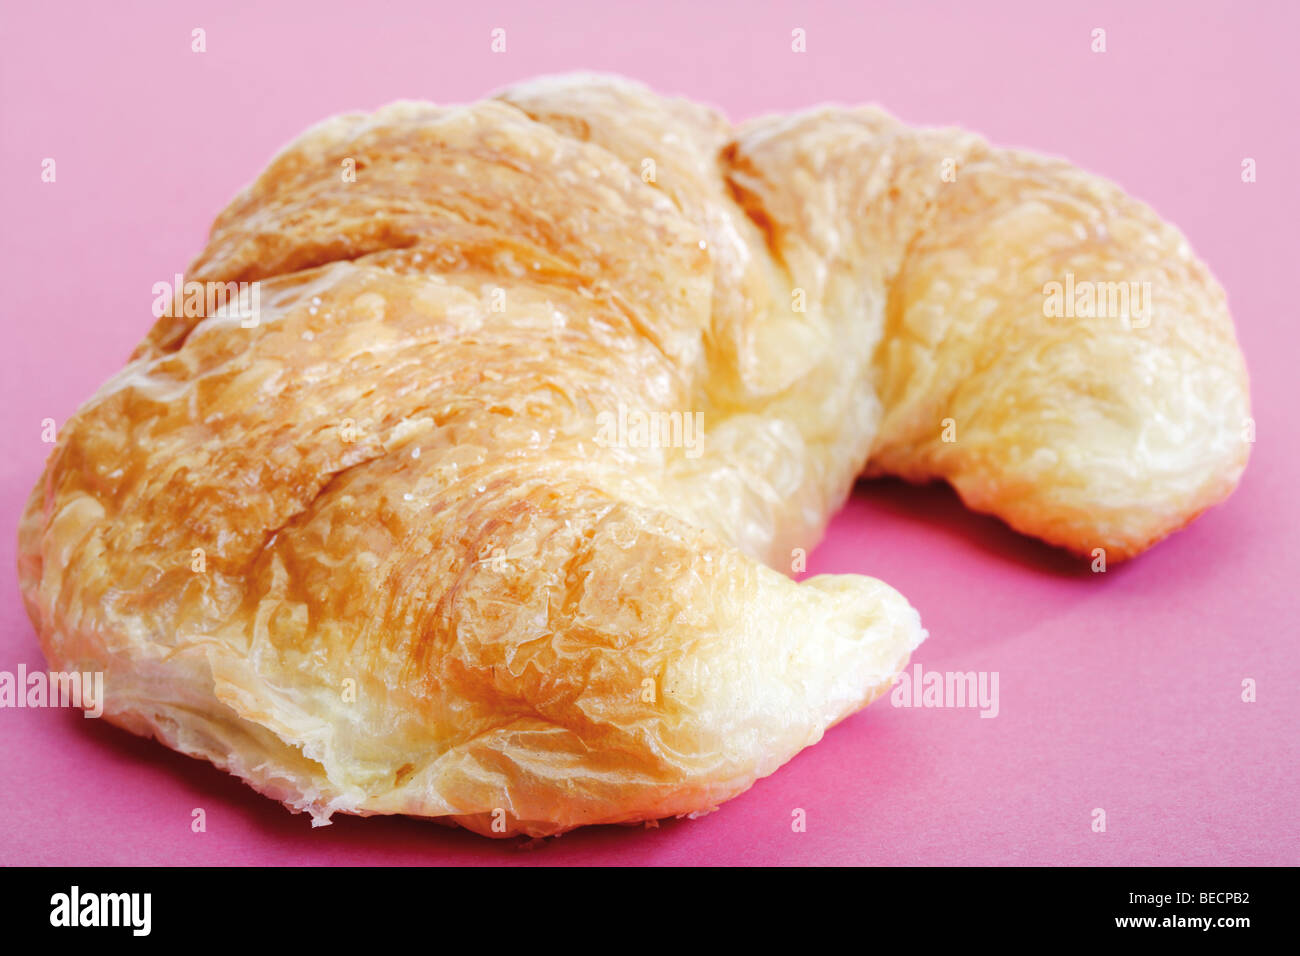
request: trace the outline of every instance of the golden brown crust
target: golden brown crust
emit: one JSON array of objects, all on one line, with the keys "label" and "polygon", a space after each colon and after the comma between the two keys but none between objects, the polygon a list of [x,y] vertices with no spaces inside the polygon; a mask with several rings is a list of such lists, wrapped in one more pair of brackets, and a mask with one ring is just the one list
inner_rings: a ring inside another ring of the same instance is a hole
[{"label": "golden brown crust", "polygon": [[[263,792],[325,821],[333,811],[441,816],[490,835],[556,833],[580,825],[702,812],[744,789],[884,690],[923,636],[916,614],[892,588],[859,576],[827,576],[796,584],[772,570],[812,545],[862,469],[952,481],[967,500],[1057,544],[1130,555],[1231,490],[1246,454],[1227,432],[1247,409],[1244,371],[1220,292],[1174,230],[1110,186],[1060,163],[992,150],[968,134],[910,131],[878,111],[828,111],[731,128],[714,112],[613,79],[582,77],[537,81],[468,108],[406,103],[324,122],[294,143],[221,215],[188,278],[211,283],[259,282],[260,316],[252,328],[232,314],[161,318],[127,366],[69,421],[21,520],[20,575],[25,600],[52,665],[106,670],[106,717],[236,773]],[[1142,334],[1034,318],[1042,278],[1061,270],[1151,273],[1160,307]],[[703,417],[703,444],[610,440],[604,425],[629,410]],[[955,157],[957,181],[937,178],[936,160]],[[939,441],[943,418],[957,420],[958,442]]]},{"label": "golden brown crust", "polygon": [[1178,231],[1115,186],[1062,161],[994,148],[959,130],[911,130],[874,109],[758,120],[741,129],[730,151],[738,193],[764,213],[780,257],[792,264],[793,281],[821,294],[840,283],[868,303],[864,312],[878,327],[871,381],[884,409],[865,472],[921,482],[944,478],[976,510],[991,512],[1025,533],[1087,556],[1102,548],[1113,561],[1138,554],[1232,492],[1245,466],[1250,449],[1249,383],[1223,292]]}]

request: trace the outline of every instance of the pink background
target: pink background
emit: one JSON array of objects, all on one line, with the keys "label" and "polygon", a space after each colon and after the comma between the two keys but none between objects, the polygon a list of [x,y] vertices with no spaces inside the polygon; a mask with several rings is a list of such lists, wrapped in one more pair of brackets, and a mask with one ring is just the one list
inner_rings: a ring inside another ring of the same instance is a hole
[{"label": "pink background", "polygon": [[[1063,155],[1118,182],[1179,225],[1227,288],[1252,375],[1259,442],[1236,496],[1134,563],[1102,575],[963,509],[949,490],[862,485],[808,569],[881,576],[913,600],[932,635],[916,657],[927,669],[999,671],[1001,715],[872,706],[716,814],[651,830],[604,828],[570,834],[533,852],[409,819],[345,819],[319,830],[212,768],[68,711],[0,710],[0,863],[756,863],[1297,864],[1300,655],[1296,652],[1297,502],[1297,155],[1295,39],[1300,26],[1295,3],[1100,3],[1067,10],[1054,3],[726,4],[658,0],[653,3],[399,3],[5,4],[0,41],[0,159],[4,446],[0,459],[0,671],[43,662],[13,579],[16,516],[45,459],[40,420],[63,421],[121,363],[149,326],[152,283],[169,279],[201,247],[209,221],[281,144],[324,115],[407,97],[461,103],[530,75],[583,68],[618,71],[719,106],[733,118],[830,102],[878,102],[912,123],[966,125],[995,141]],[[507,28],[508,53],[489,53],[489,31]],[[1107,29],[1108,53],[1089,52],[1092,28]],[[208,832],[190,833],[191,808],[206,808]],[[192,27],[207,29],[207,53],[190,53]],[[1258,183],[1241,183],[1242,158],[1257,159]],[[789,51],[794,27],[807,30],[808,53]],[[57,159],[57,183],[39,181],[44,157]],[[1090,831],[1092,808],[1107,810],[1107,833]],[[1257,680],[1258,702],[1240,701],[1242,679]],[[794,807],[807,810],[807,832],[791,832]]]}]

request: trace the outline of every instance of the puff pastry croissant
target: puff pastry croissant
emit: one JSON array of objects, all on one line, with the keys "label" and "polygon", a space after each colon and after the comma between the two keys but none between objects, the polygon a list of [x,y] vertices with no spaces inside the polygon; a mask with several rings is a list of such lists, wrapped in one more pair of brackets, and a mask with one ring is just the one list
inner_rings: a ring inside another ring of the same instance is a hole
[{"label": "puff pastry croissant", "polygon": [[[1247,377],[1222,292],[1176,230],[1113,186],[1062,162],[992,148],[965,132],[914,130],[873,109],[821,111],[731,126],[713,111],[612,78],[576,76],[540,80],[464,108],[410,102],[328,120],[297,139],[219,217],[186,278],[201,283],[258,283],[261,311],[254,328],[234,313],[162,317],[120,373],[67,422],[20,524],[20,583],[51,666],[105,672],[105,713],[114,723],[210,761],[321,823],[337,812],[440,817],[488,835],[553,834],[582,825],[704,812],[742,791],[887,689],[925,633],[914,609],[885,583],[853,575],[788,580],[792,549],[812,546],[860,473],[949,480],[967,503],[1058,546],[1131,557],[1230,493],[1246,462]],[[1149,283],[1150,305],[1107,318],[1048,314],[1050,282]],[[650,432],[601,425],[702,421],[702,441],[656,441]]]}]

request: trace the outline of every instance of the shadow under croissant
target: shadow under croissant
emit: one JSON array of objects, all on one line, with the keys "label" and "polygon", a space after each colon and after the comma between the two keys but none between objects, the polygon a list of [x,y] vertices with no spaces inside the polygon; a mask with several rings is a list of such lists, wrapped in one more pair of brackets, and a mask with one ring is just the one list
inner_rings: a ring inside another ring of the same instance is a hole
[{"label": "shadow under croissant", "polygon": [[[843,513],[860,515],[865,525],[879,525],[882,519],[897,519],[925,526],[928,532],[943,537],[946,541],[1034,573],[1070,578],[1086,578],[1092,575],[1089,560],[1017,532],[996,517],[971,511],[952,488],[943,481],[914,486],[895,477],[858,480]],[[1112,569],[1118,571],[1130,562],[1117,562]],[[875,574],[873,569],[855,569],[861,573]]]}]

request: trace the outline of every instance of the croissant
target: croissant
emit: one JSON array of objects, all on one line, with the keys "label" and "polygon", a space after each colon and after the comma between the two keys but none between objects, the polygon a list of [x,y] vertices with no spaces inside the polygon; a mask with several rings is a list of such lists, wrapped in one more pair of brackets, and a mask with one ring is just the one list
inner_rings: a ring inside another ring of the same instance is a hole
[{"label": "croissant", "polygon": [[1116,187],[1063,162],[991,147],[967,132],[910,129],[877,109],[829,109],[732,126],[714,111],[612,77],[543,78],[463,108],[408,102],[328,120],[298,138],[217,219],[184,287],[255,292],[257,308],[168,309],[123,369],[66,423],[21,519],[19,569],[23,598],[52,668],[105,673],[103,714],[115,724],[221,767],[319,824],[336,814],[415,814],[501,837],[704,813],[750,786],[887,690],[925,634],[916,611],[890,586],[859,575],[822,575],[797,583],[785,575],[863,474],[950,482],[967,504],[1059,547],[1118,560],[1138,553],[1229,494],[1247,462],[1248,378],[1222,291],[1176,230]]}]

